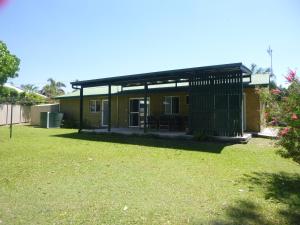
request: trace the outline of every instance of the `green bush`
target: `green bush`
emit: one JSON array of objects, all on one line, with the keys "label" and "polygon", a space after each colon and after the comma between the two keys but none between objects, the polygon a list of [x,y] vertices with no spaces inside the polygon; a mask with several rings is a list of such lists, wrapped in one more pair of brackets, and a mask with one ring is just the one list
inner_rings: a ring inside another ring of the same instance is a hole
[{"label": "green bush", "polygon": [[282,99],[281,110],[282,108],[281,120],[286,123],[286,127],[281,129],[280,132],[279,140],[278,144],[286,150],[282,152],[284,156],[293,158],[296,162],[300,163],[300,81],[297,79],[295,71],[290,71],[286,78],[290,84],[287,90],[287,95]]},{"label": "green bush", "polygon": [[289,70],[288,74],[285,77],[288,83],[289,83],[289,87],[284,91],[279,89],[273,89],[269,91],[263,90],[259,90],[260,96],[263,101],[267,104],[267,108],[266,112],[267,120],[273,125],[285,125],[280,130],[278,138],[278,145],[284,148],[280,152],[282,156],[292,158],[297,162],[300,163],[300,82],[296,75],[296,71]]},{"label": "green bush", "polygon": [[27,92],[18,93],[16,90],[9,88],[1,86],[0,87],[0,103],[11,103],[25,105],[32,105],[44,103],[48,102],[48,100],[39,95],[35,93],[25,93]]},{"label": "green bush", "polygon": [[64,114],[63,120],[62,123],[63,124],[62,127],[67,128],[79,128],[78,122],[71,116],[67,115],[69,114]]}]

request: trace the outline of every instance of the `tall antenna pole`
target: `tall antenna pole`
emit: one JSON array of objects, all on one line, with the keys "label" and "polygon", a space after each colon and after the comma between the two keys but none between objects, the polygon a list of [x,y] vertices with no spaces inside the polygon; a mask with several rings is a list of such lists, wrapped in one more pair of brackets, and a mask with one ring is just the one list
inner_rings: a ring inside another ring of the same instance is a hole
[{"label": "tall antenna pole", "polygon": [[270,78],[273,77],[273,66],[272,59],[272,55],[273,49],[272,51],[271,46],[269,46],[269,49],[268,47],[267,51],[270,57],[270,62],[271,64],[270,71],[269,84],[270,82]]}]

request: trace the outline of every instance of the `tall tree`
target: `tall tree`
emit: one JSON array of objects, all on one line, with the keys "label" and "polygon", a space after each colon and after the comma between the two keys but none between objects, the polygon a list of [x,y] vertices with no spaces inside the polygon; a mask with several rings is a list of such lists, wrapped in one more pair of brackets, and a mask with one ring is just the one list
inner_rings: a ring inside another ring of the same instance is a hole
[{"label": "tall tree", "polygon": [[4,42],[0,41],[0,85],[2,85],[6,82],[8,78],[13,78],[18,76],[20,61],[15,55],[11,54],[6,45]]},{"label": "tall tree", "polygon": [[26,85],[21,85],[21,89],[26,92],[31,93],[32,93],[38,92],[38,87],[33,84],[24,84]]},{"label": "tall tree", "polygon": [[254,74],[265,74],[269,73],[271,76],[270,72],[271,74],[271,69],[269,68],[265,68],[259,67],[255,64],[251,64],[250,69],[253,75]]},{"label": "tall tree", "polygon": [[49,84],[46,85],[42,88],[41,93],[49,97],[50,98],[52,98],[56,96],[61,95],[65,93],[63,89],[65,87],[66,87],[64,83],[55,81],[54,79],[50,78],[48,80]]}]

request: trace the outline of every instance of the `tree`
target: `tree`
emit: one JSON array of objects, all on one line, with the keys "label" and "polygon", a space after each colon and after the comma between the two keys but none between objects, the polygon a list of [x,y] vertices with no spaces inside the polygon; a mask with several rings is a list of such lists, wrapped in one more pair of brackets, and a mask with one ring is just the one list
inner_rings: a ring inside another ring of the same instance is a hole
[{"label": "tree", "polygon": [[33,84],[24,84],[26,85],[21,85],[21,89],[26,92],[30,93],[34,93],[38,92],[38,87]]},{"label": "tree", "polygon": [[18,76],[20,61],[15,55],[11,54],[6,45],[4,42],[0,41],[0,85],[2,85],[6,82],[8,78],[14,78]]},{"label": "tree", "polygon": [[300,164],[300,82],[296,75],[296,71],[290,70],[288,74],[285,78],[290,84],[286,91],[286,97],[282,98],[280,119],[286,123],[286,127],[282,128],[280,132],[279,145],[285,149],[281,152],[283,156],[292,158]]},{"label": "tree", "polygon": [[41,96],[36,93],[31,93],[27,92],[19,93],[15,90],[11,88],[5,87],[3,86],[2,88],[0,85],[0,104],[3,103],[8,103],[6,102],[24,105],[33,105],[48,102],[46,101],[48,100]]},{"label": "tree", "polygon": [[285,77],[290,86],[286,89],[280,89],[278,88],[269,90],[267,89],[260,89],[259,92],[261,100],[265,102],[267,106],[266,111],[267,120],[268,119],[272,125],[279,125],[283,126],[280,130],[278,140],[278,144],[284,148],[280,151],[281,155],[291,158],[300,164],[300,82],[296,75],[296,71],[290,70]]},{"label": "tree", "polygon": [[66,87],[64,83],[60,82],[56,82],[54,79],[50,78],[48,80],[49,84],[46,85],[42,88],[41,93],[44,95],[49,96],[47,97],[52,98],[56,96],[61,95],[65,93],[63,89],[65,87]]},{"label": "tree", "polygon": [[250,69],[253,75],[254,74],[266,74],[271,73],[271,69],[269,68],[265,68],[259,67],[255,64],[253,64],[255,63],[251,64]]}]

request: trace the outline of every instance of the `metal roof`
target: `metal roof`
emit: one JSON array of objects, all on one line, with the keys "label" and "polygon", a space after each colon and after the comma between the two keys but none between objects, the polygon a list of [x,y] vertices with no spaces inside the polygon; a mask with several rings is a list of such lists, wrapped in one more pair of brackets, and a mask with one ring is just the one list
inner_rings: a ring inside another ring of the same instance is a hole
[{"label": "metal roof", "polygon": [[172,70],[154,72],[130,75],[119,76],[103,78],[99,79],[87,80],[71,82],[72,87],[76,88],[81,87],[91,87],[109,85],[109,84],[114,85],[118,85],[126,87],[133,86],[139,86],[145,83],[150,84],[157,84],[177,82],[186,82],[190,76],[194,73],[217,73],[236,72],[241,72],[247,75],[251,74],[251,71],[245,66],[241,63],[234,63],[232,64],[226,64],[191,68]]},{"label": "metal roof", "polygon": [[255,74],[251,75],[251,83],[249,83],[250,86],[261,85],[269,85],[270,74]]},{"label": "metal roof", "polygon": [[[83,96],[100,96],[107,95],[108,93],[108,89],[109,88],[101,86],[103,87],[94,87],[84,88],[83,91]],[[71,98],[76,98],[80,96],[80,91],[78,90],[74,90],[76,91],[59,96],[55,97],[56,99]],[[112,94],[114,94],[118,92],[117,88],[115,87],[113,87],[112,90]]]},{"label": "metal roof", "polygon": [[[184,91],[186,87],[187,89],[188,84],[183,83],[179,84],[177,88],[176,89],[174,82],[173,84],[169,83],[171,84],[150,85],[148,90],[149,92],[150,93],[166,91]],[[107,96],[108,94],[108,89],[105,85],[100,87],[92,87],[84,88],[83,91],[83,95],[86,96]],[[112,86],[112,95],[114,95],[118,93],[120,95],[133,94],[143,92],[143,88],[142,86],[138,86],[129,88],[125,88],[121,92],[121,88],[117,86]],[[248,84],[248,86],[264,85],[268,85],[269,83],[269,74],[254,74],[252,75],[251,76],[251,83]],[[79,98],[80,94],[79,90],[75,90],[74,92],[66,94],[61,96],[57,96],[56,99],[75,98]]]},{"label": "metal roof", "polygon": [[[163,92],[176,91],[184,91],[186,90],[188,86],[181,86],[175,87],[174,84],[169,84],[167,85],[153,85],[149,86],[148,92],[151,93]],[[83,96],[87,97],[98,96],[107,96],[108,94],[108,89],[109,88],[101,86],[103,87],[94,87],[84,88],[83,91]],[[120,95],[135,94],[142,92],[143,94],[144,90],[142,87],[138,87],[127,89],[123,89],[122,92],[120,87],[114,87],[113,85],[112,90],[112,95],[116,95],[116,94]],[[76,90],[71,93],[55,97],[55,99],[56,99],[78,98],[80,95],[80,90]]]}]

